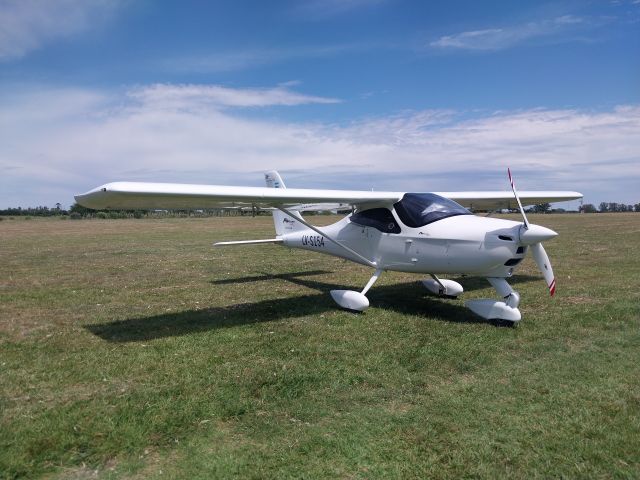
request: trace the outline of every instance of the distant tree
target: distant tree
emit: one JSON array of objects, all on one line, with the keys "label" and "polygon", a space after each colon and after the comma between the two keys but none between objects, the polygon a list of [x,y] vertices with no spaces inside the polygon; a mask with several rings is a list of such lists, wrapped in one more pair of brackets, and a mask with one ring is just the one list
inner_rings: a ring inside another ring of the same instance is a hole
[{"label": "distant tree", "polygon": [[585,213],[595,213],[597,212],[596,207],[592,204],[585,204],[581,207],[581,211]]},{"label": "distant tree", "polygon": [[55,205],[55,209],[58,211],[62,210],[61,209],[61,203],[57,202]]},{"label": "distant tree", "polygon": [[72,213],[76,213],[82,216],[93,213],[95,211],[94,210],[87,208],[76,203],[75,203],[70,207],[69,212]]},{"label": "distant tree", "polygon": [[635,212],[640,212],[640,203],[636,203],[638,204],[635,204],[634,208]]},{"label": "distant tree", "polygon": [[599,206],[599,211],[604,213],[610,211],[608,210],[609,204],[606,202],[601,202]]},{"label": "distant tree", "polygon": [[634,210],[634,206],[632,205],[627,205],[627,211],[629,212],[633,212]]},{"label": "distant tree", "polygon": [[551,207],[550,203],[542,203],[534,206],[534,212],[539,213],[547,213],[550,211]]}]

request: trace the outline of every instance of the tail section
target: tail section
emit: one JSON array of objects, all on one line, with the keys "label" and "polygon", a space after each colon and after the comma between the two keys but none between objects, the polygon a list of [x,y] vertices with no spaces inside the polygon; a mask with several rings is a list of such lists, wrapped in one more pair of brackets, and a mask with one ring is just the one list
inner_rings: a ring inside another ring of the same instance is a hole
[{"label": "tail section", "polygon": [[[283,234],[307,228],[290,216],[278,210],[273,210],[272,214],[276,233],[277,236],[282,236]],[[286,188],[286,187],[281,177],[277,171],[273,170],[265,173],[265,178],[266,186],[270,188]],[[297,218],[301,218],[301,214],[296,211],[291,213]]]},{"label": "tail section", "polygon": [[273,170],[265,173],[265,179],[267,188],[281,188],[285,189],[286,187],[280,175],[277,171]]}]

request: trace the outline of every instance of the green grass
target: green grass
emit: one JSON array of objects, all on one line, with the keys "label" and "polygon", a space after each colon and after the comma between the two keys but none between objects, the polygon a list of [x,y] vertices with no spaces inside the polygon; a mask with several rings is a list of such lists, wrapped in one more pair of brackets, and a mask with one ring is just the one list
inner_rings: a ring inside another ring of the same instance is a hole
[{"label": "green grass", "polygon": [[558,294],[552,299],[529,257],[511,283],[522,295],[523,320],[517,328],[503,328],[480,320],[462,306],[464,299],[496,296],[484,279],[462,278],[466,291],[459,301],[431,298],[414,275],[386,272],[368,295],[372,308],[360,315],[338,310],[327,292],[334,287],[361,288],[371,275],[368,269],[328,257],[271,245],[215,249],[210,244],[217,240],[268,238],[273,235],[271,218],[60,221],[55,219],[13,220],[0,223],[0,477],[5,478],[411,478],[508,477],[640,478],[640,214],[532,216],[531,221],[555,229],[561,236],[546,244],[558,281]]}]

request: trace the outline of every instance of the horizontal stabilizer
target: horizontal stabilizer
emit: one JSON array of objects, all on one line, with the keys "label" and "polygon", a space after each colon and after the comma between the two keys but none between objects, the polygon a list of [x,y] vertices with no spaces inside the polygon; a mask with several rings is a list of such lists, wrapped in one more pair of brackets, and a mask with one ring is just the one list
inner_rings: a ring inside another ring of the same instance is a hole
[{"label": "horizontal stabilizer", "polygon": [[284,239],[280,238],[276,238],[272,239],[250,240],[241,241],[237,241],[219,242],[214,243],[214,246],[219,246],[242,245],[258,244],[275,243],[282,243]]}]

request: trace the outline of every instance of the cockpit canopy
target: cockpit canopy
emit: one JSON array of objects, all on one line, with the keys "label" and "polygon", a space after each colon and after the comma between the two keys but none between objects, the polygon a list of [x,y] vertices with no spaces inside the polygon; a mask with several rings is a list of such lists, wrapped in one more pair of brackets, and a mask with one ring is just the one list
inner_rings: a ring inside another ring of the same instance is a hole
[{"label": "cockpit canopy", "polygon": [[394,205],[395,210],[402,222],[407,226],[413,228],[418,228],[442,219],[459,215],[468,215],[473,214],[468,210],[454,201],[437,195],[432,193],[406,193],[401,200]]}]

